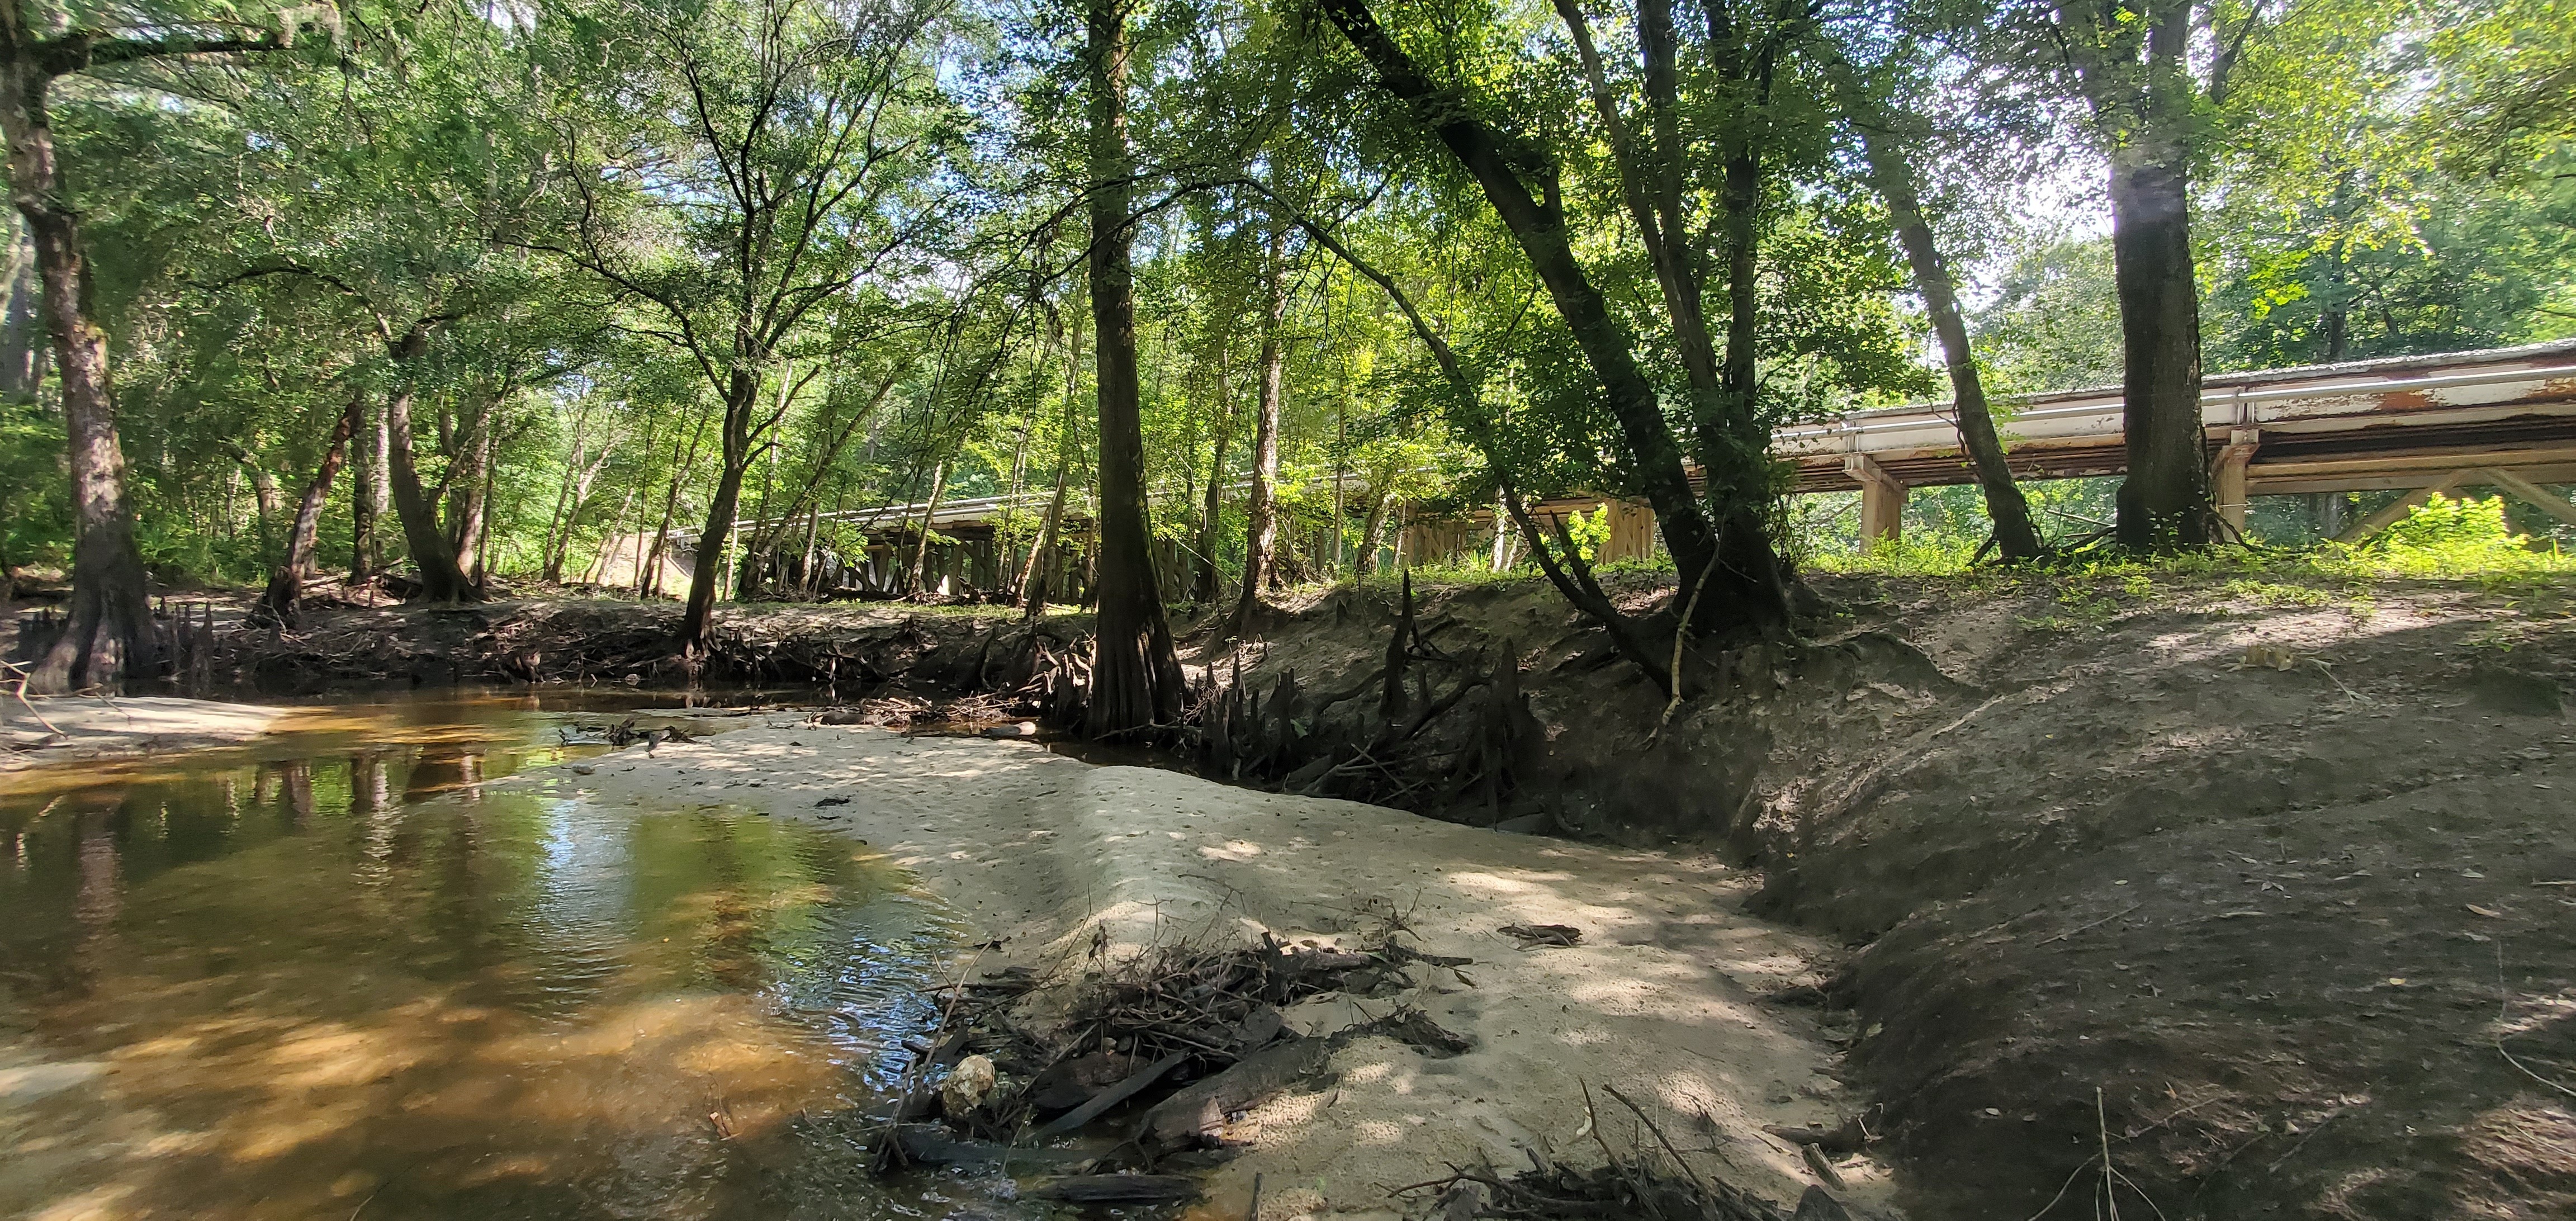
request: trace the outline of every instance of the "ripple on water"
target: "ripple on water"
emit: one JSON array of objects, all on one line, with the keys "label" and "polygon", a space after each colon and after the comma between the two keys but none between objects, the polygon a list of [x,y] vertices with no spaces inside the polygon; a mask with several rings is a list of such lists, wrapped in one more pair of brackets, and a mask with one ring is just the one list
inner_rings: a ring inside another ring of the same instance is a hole
[{"label": "ripple on water", "polygon": [[252,1218],[917,1216],[1009,1207],[953,1182],[888,1193],[854,1173],[853,1124],[797,1121],[851,1113],[893,1085],[907,1062],[901,1040],[936,1019],[926,995],[957,942],[954,920],[883,859],[829,834],[707,805],[640,813],[490,780],[567,753],[555,731],[571,713],[522,700],[463,699],[335,708],[326,727],[262,749],[16,780],[0,796],[0,1148],[0,1215],[40,1218],[198,1216]]}]

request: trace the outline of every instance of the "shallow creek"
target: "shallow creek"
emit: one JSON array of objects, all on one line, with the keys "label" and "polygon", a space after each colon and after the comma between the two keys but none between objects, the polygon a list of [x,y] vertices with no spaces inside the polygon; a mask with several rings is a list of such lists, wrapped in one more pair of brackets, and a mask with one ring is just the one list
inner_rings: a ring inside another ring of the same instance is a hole
[{"label": "shallow creek", "polygon": [[951,972],[957,925],[904,874],[851,840],[674,795],[667,808],[641,814],[592,804],[553,785],[485,787],[508,773],[605,750],[564,742],[565,727],[602,720],[614,705],[520,694],[403,699],[310,708],[258,748],[23,772],[0,779],[0,1218],[472,1218],[1014,1216],[1018,1208],[971,1184],[930,1182],[890,1192],[860,1174],[865,1126],[852,1118],[896,1085],[911,1057],[902,1044],[937,1019],[926,993]]}]

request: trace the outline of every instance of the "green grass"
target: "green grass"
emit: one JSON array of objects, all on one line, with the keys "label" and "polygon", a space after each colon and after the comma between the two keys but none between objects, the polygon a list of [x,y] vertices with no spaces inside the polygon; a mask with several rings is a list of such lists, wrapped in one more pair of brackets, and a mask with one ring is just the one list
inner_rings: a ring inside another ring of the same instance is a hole
[{"label": "green grass", "polygon": [[[2499,589],[2556,585],[2576,571],[2576,556],[2508,531],[2500,498],[2456,500],[2438,496],[2377,537],[2358,546],[2330,542],[2296,550],[2224,546],[2166,556],[2132,556],[2086,553],[2028,569],[2067,578],[2119,578],[2132,596],[2147,596],[2158,579],[2224,580],[2229,595],[2277,606],[2323,604],[2329,596],[2300,582],[2347,586],[2411,580],[2464,581]],[[1868,551],[1814,556],[1808,564],[1813,571],[1906,576],[1958,576],[1980,571],[1972,563],[1975,540],[1948,538],[1889,540]]]}]

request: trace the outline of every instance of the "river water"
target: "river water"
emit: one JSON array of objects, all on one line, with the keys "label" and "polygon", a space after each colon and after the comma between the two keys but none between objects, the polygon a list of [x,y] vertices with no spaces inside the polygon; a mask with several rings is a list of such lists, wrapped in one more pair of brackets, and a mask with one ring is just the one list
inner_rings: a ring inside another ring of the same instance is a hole
[{"label": "river water", "polygon": [[549,783],[492,786],[511,772],[607,749],[565,743],[563,731],[604,711],[570,697],[517,694],[406,699],[311,708],[257,749],[0,774],[0,1217],[244,1219],[918,1217],[1018,1215],[996,1186],[930,1180],[890,1191],[863,1175],[859,1115],[897,1085],[954,956],[957,925],[900,871],[853,841],[707,804],[641,812],[601,807]]}]

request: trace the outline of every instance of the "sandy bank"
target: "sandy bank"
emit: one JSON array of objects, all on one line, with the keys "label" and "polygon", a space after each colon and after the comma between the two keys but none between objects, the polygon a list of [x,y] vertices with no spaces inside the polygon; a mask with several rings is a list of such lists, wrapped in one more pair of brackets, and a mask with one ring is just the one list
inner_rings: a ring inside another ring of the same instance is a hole
[{"label": "sandy bank", "polygon": [[290,709],[170,697],[34,697],[31,707],[13,698],[0,698],[0,771],[85,760],[122,757],[240,743],[269,732]]},{"label": "sandy bank", "polygon": [[[1459,975],[1417,967],[1415,989],[1397,998],[1308,1002],[1291,1019],[1325,1031],[1408,1002],[1476,1042],[1473,1052],[1441,1061],[1374,1037],[1345,1047],[1316,1091],[1279,1097],[1243,1119],[1229,1134],[1254,1149],[1216,1176],[1211,1205],[1239,1217],[1257,1172],[1268,1196],[1313,1191],[1335,1212],[1392,1215],[1389,1190],[1486,1157],[1505,1169],[1525,1165],[1524,1145],[1579,1163],[1598,1160],[1582,1090],[1610,1083],[1653,1107],[1701,1171],[1788,1203],[1811,1181],[1789,1145],[1761,1133],[1762,1125],[1834,1124],[1858,1107],[1829,1073],[1835,1055],[1805,1013],[1757,1005],[1756,994],[1813,977],[1826,947],[1809,937],[1738,914],[1753,880],[1711,860],[1499,834],[1357,803],[1256,793],[1161,770],[1087,765],[1026,744],[801,726],[781,718],[647,756],[639,749],[514,781],[572,783],[603,800],[652,804],[721,802],[831,826],[904,863],[1005,949],[985,966],[1085,953],[1101,929],[1118,952],[1161,938],[1243,937],[1258,929],[1325,940],[1401,912],[1422,950],[1476,960]],[[1500,926],[1569,923],[1585,930],[1581,946],[1521,951]],[[1844,1171],[1861,1201],[1882,1202],[1890,1190],[1883,1172],[1854,1162]],[[1633,1125],[1604,1118],[1604,1135],[1624,1146]]]}]

